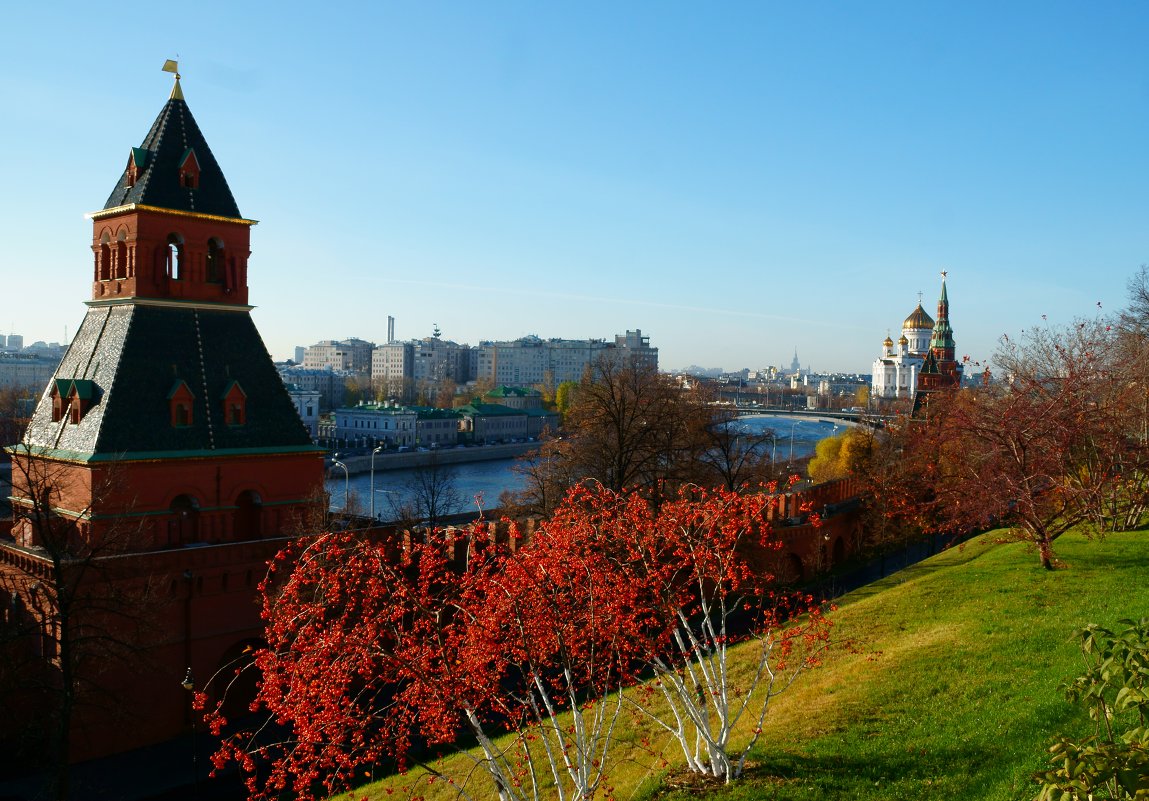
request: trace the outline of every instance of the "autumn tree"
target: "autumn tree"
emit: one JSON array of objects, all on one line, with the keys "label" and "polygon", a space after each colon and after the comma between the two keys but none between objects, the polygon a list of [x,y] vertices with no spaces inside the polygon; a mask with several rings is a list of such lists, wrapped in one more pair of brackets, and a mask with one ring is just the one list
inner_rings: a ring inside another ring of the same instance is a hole
[{"label": "autumn tree", "polygon": [[[682,389],[675,381],[640,361],[621,358],[602,358],[586,375],[575,391],[564,425],[564,462],[560,469],[578,480],[595,480],[614,490],[637,487],[652,491],[698,479],[699,455],[706,446],[703,439],[712,419],[712,409],[700,394]],[[559,386],[560,400],[565,396]]]},{"label": "autumn tree", "polygon": [[373,389],[370,385],[370,380],[361,376],[354,375],[345,377],[344,382],[344,390],[342,402],[343,405],[351,406],[358,405],[361,400],[367,400],[373,397]]},{"label": "autumn tree", "polygon": [[[526,480],[522,489],[503,498],[503,506],[518,513],[549,514],[568,490],[580,482],[595,481],[615,491],[637,490],[652,498],[674,493],[677,487],[691,485],[724,487],[730,490],[747,489],[774,478],[766,446],[773,441],[773,432],[752,433],[742,429],[730,408],[718,403],[714,389],[704,384],[687,389],[641,362],[626,360],[603,360],[576,386],[570,387],[571,404],[561,438],[545,442],[515,468]],[[559,386],[560,402],[566,397],[565,384]]]},{"label": "autumn tree", "polygon": [[776,432],[769,430],[753,433],[739,426],[737,415],[720,407],[712,407],[711,423],[702,427],[698,439],[696,461],[701,469],[695,480],[707,486],[719,486],[731,491],[746,490],[774,479],[773,463],[768,449],[776,440]]},{"label": "autumn tree", "polygon": [[554,408],[557,388],[554,372],[548,369],[544,371],[543,380],[534,387],[540,394],[543,405],[547,408]]},{"label": "autumn tree", "polygon": [[480,378],[470,383],[470,390],[469,394],[474,397],[480,399],[496,388],[496,383],[493,378]]},{"label": "autumn tree", "polygon": [[559,384],[555,392],[555,408],[561,414],[565,414],[570,410],[579,385],[578,382],[570,381],[564,381]]},{"label": "autumn tree", "polygon": [[[234,758],[249,775],[247,783],[253,797],[278,797],[283,790],[305,800],[346,787],[362,775],[361,769],[389,757],[404,761],[419,734],[430,745],[452,741],[464,716],[476,716],[492,690],[489,678],[474,686],[468,671],[455,671],[466,650],[461,618],[446,613],[472,577],[460,577],[448,571],[446,551],[417,543],[398,554],[385,546],[345,534],[335,533],[298,541],[278,555],[260,589],[264,596],[267,647],[256,652],[254,663],[260,674],[257,702],[272,718],[290,727],[284,738],[271,726],[230,736],[213,759],[218,767]],[[217,735],[226,724],[219,706],[209,716]],[[256,756],[272,757],[269,771],[257,775]]]},{"label": "autumn tree", "polygon": [[1127,281],[1128,307],[1119,315],[1119,321],[1123,329],[1128,332],[1141,334],[1143,336],[1149,335],[1149,265],[1143,264],[1135,274]]},{"label": "autumn tree", "polygon": [[500,654],[509,669],[494,702],[497,710],[519,732],[517,771],[525,790],[519,797],[538,798],[543,787],[537,776],[539,766],[545,766],[556,798],[590,799],[609,782],[607,756],[623,711],[624,688],[635,680],[641,640],[637,635],[639,600],[636,587],[610,560],[610,549],[590,547],[599,534],[584,517],[560,515],[537,530],[525,548],[504,553],[494,566],[482,595],[474,597],[473,614],[492,654]]},{"label": "autumn tree", "polygon": [[438,526],[443,518],[464,511],[464,499],[457,482],[457,471],[452,467],[441,462],[433,451],[426,463],[415,468],[409,478],[399,484],[398,489],[387,493],[393,521],[406,525],[418,524],[431,528]]},{"label": "autumn tree", "polygon": [[809,477],[816,482],[825,482],[860,474],[874,452],[875,433],[868,427],[859,426],[848,428],[840,433],[823,439],[817,443],[814,457],[810,460],[807,470]]},{"label": "autumn tree", "polygon": [[869,441],[865,458],[851,464],[852,476],[859,482],[862,497],[860,538],[857,544],[860,553],[880,553],[895,544],[904,545],[927,532],[934,533],[937,529],[923,512],[923,498],[932,498],[932,490],[924,484],[918,470],[914,439],[920,435],[922,428],[920,421],[913,420],[907,413],[887,420],[881,428],[868,430]]},{"label": "autumn tree", "polygon": [[1145,445],[1129,431],[1129,367],[1120,362],[1112,328],[1103,320],[1080,321],[1066,328],[1043,327],[1026,332],[1021,340],[1004,338],[996,358],[1002,379],[985,387],[931,394],[923,415],[903,428],[902,451],[903,481],[899,488],[909,494],[900,504],[925,530],[965,532],[1002,524],[1014,536],[1035,546],[1043,568],[1055,565],[1054,541],[1067,531],[1079,526],[1087,533],[1100,533],[1121,516],[1123,478],[1144,471]]},{"label": "autumn tree", "polygon": [[[633,594],[608,567],[604,556],[570,547],[569,531],[539,531],[536,546],[496,555],[488,542],[465,542],[467,559],[454,561],[455,544],[444,534],[400,548],[337,533],[298,543],[279,557],[264,585],[268,646],[254,660],[262,673],[258,703],[291,731],[287,740],[268,739],[270,729],[245,732],[227,739],[215,759],[218,766],[235,759],[249,772],[248,787],[255,797],[274,797],[286,790],[307,799],[351,786],[373,764],[389,757],[404,767],[420,749],[451,743],[465,730],[479,743],[473,771],[449,777],[427,762],[423,767],[466,797],[497,797],[501,799],[591,798],[606,776],[606,755],[622,704],[606,695],[631,678],[632,660],[627,650],[633,640],[623,628]],[[262,777],[256,769],[255,754],[273,756],[271,767]],[[217,733],[226,724],[217,709],[211,718]],[[496,736],[510,730],[509,746]]]},{"label": "autumn tree", "polygon": [[[655,678],[627,696],[640,715],[669,736],[678,747],[688,770],[728,782],[741,776],[747,756],[758,740],[772,701],[805,670],[816,665],[829,640],[831,626],[812,597],[783,593],[771,568],[778,543],[772,536],[769,518],[778,501],[776,492],[744,493],[683,487],[674,499],[655,504],[635,493],[621,494],[594,484],[574,491],[567,506],[556,515],[556,522],[568,515],[597,533],[594,547],[612,550],[628,585],[637,590],[635,635],[644,666]],[[736,742],[735,735],[741,725],[750,731],[750,737]]]},{"label": "autumn tree", "polygon": [[649,366],[635,360],[601,359],[589,377],[581,383],[566,423],[567,434],[576,441],[570,455],[582,477],[595,479],[612,490],[647,484],[666,476],[677,464],[684,449],[690,449],[694,414],[685,402],[681,389]]},{"label": "autumn tree", "polygon": [[[760,732],[770,701],[816,660],[828,641],[829,626],[809,598],[781,596],[769,571],[773,551],[768,519],[776,497],[690,490],[657,505],[635,493],[619,494],[597,484],[576,489],[531,538],[507,549],[492,542],[482,526],[465,533],[435,532],[425,541],[389,543],[334,533],[295,543],[275,560],[263,591],[268,643],[254,659],[262,674],[257,705],[289,731],[286,739],[271,739],[271,727],[230,736],[215,759],[219,767],[234,759],[249,773],[249,789],[259,798],[289,792],[305,799],[351,786],[383,759],[396,759],[402,768],[467,733],[477,742],[471,770],[449,775],[428,759],[421,763],[435,781],[448,783],[463,797],[586,799],[609,790],[611,748],[627,705],[671,735],[691,769],[728,781],[738,777]],[[257,771],[256,754],[272,760],[267,770]],[[212,724],[219,733],[225,723],[216,710]],[[651,674],[654,682],[635,687],[638,677]],[[737,664],[732,648],[745,642]],[[751,735],[735,742],[736,730]]]},{"label": "autumn tree", "polygon": [[432,405],[436,408],[449,409],[453,407],[458,396],[458,386],[453,378],[445,377],[435,382],[431,393]]},{"label": "autumn tree", "polygon": [[512,518],[531,516],[549,517],[564,499],[570,488],[581,480],[570,454],[572,444],[571,440],[548,437],[543,439],[538,448],[518,459],[511,468],[521,479],[521,488],[512,492],[506,491],[500,496],[499,505],[504,514]]}]

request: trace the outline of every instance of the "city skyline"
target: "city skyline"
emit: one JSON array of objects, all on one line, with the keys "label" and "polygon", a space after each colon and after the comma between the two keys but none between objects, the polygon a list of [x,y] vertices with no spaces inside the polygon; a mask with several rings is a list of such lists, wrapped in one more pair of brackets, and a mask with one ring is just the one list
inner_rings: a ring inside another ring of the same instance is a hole
[{"label": "city skyline", "polygon": [[1149,119],[1149,62],[1139,40],[1149,9],[1131,2],[1089,8],[1067,3],[967,4],[949,9],[891,2],[839,8],[740,3],[705,9],[682,3],[541,8],[519,3],[423,7],[335,5],[317,17],[292,2],[259,9],[204,2],[197,13],[229,21],[212,32],[182,27],[179,7],[125,7],[116,18],[145,20],[149,35],[127,35],[98,8],[66,2],[49,8],[22,6],[0,37],[0,101],[7,110],[0,159],[11,188],[0,201],[9,223],[7,304],[0,323],[27,340],[62,341],[81,321],[91,270],[86,213],[101,208],[116,179],[107,169],[140,143],[171,88],[162,60],[179,56],[184,91],[245,216],[257,219],[251,263],[253,316],[274,358],[288,358],[297,345],[353,336],[382,342],[390,314],[399,340],[427,337],[437,322],[445,338],[466,344],[523,337],[608,338],[636,327],[652,338],[665,370],[696,365],[734,370],[788,364],[796,346],[803,365],[824,372],[868,372],[882,342],[921,301],[931,315],[946,268],[958,354],[985,360],[1001,334],[1121,308],[1127,280],[1148,259],[1142,233],[1149,205],[1139,184],[1149,160],[1141,141]]}]

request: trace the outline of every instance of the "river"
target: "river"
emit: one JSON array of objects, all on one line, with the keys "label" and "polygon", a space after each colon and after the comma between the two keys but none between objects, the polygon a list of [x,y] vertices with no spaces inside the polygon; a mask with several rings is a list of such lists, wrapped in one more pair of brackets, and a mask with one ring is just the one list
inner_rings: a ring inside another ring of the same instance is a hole
[{"label": "river", "polygon": [[[775,432],[776,440],[770,448],[773,461],[784,462],[812,454],[817,442],[844,429],[846,423],[805,417],[767,416],[740,417],[733,425],[749,434],[760,435],[770,430]],[[475,497],[481,493],[485,509],[497,507],[499,495],[505,490],[518,490],[523,486],[524,478],[512,470],[515,459],[498,459],[460,464],[440,469],[452,471],[454,484],[462,501],[456,512],[460,513],[476,509]],[[408,504],[420,468],[377,469],[374,482],[376,514],[387,518],[394,506]],[[364,512],[369,512],[372,487],[369,473],[350,476],[346,484],[342,476],[326,481],[333,511],[341,511],[345,502],[345,489]]]}]

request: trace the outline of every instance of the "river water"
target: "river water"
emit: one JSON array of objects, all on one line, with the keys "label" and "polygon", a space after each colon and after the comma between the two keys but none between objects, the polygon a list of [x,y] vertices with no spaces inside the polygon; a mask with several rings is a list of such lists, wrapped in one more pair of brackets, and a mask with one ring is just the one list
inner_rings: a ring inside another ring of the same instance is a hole
[{"label": "river water", "polygon": [[[768,447],[775,462],[783,463],[812,454],[817,442],[844,429],[846,423],[813,418],[777,416],[742,417],[732,424],[748,434],[757,436],[773,430],[776,441]],[[518,490],[523,486],[524,478],[512,470],[513,458],[459,464],[439,469],[452,471],[452,480],[461,499],[458,513],[476,510],[475,497],[481,494],[484,509],[497,507],[499,495],[505,490]],[[394,506],[409,503],[419,468],[390,469],[376,469],[374,482],[376,515],[388,519]],[[345,487],[356,505],[365,513],[369,513],[372,490],[370,474],[350,476],[346,486],[342,474],[326,482],[333,512],[342,510],[345,502]]]}]

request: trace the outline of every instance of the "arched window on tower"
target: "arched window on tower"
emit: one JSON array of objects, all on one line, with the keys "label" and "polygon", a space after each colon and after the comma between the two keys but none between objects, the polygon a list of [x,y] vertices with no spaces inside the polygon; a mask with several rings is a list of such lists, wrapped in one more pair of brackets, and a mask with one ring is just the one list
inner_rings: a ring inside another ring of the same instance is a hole
[{"label": "arched window on tower", "polygon": [[114,273],[116,278],[121,279],[129,277],[128,264],[128,251],[126,243],[127,234],[125,230],[121,229],[117,235],[115,250],[115,266]]},{"label": "arched window on tower", "polygon": [[235,505],[235,513],[233,523],[233,535],[236,540],[253,540],[260,539],[262,535],[262,503],[260,495],[255,490],[246,490],[237,497]]},{"label": "arched window on tower", "polygon": [[128,233],[122,229],[116,235],[116,258],[114,263],[113,272],[115,278],[124,278],[128,277]]},{"label": "arched window on tower", "polygon": [[184,269],[183,263],[184,247],[183,239],[179,234],[173,233],[168,235],[166,243],[165,260],[165,276],[174,280],[180,280],[184,277],[183,273]]},{"label": "arched window on tower", "polygon": [[219,283],[223,281],[225,268],[225,260],[226,256],[223,242],[218,237],[209,238],[206,262],[206,281],[212,283]]},{"label": "arched window on tower", "polygon": [[105,232],[100,241],[98,259],[97,279],[102,281],[111,279],[111,257],[110,236]]}]

